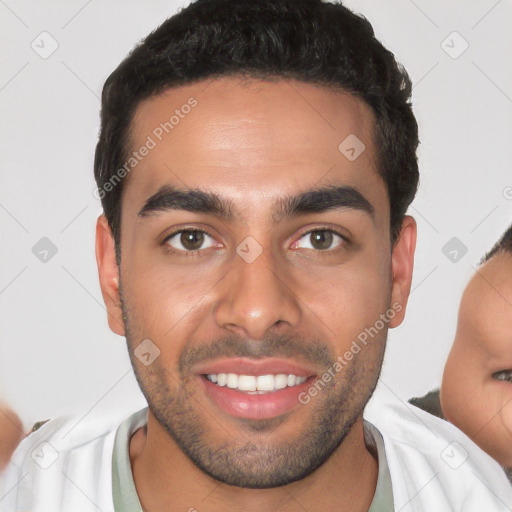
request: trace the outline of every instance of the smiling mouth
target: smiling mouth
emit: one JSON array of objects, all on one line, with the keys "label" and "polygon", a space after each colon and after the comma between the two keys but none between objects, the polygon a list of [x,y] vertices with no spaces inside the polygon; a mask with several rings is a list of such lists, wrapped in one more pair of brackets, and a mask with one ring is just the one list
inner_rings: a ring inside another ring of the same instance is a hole
[{"label": "smiling mouth", "polygon": [[255,376],[253,375],[245,375],[230,373],[219,373],[217,374],[207,374],[203,376],[209,381],[220,387],[224,387],[250,394],[265,394],[272,393],[290,387],[297,386],[304,383],[309,378],[305,376],[299,376],[292,374],[271,374]]},{"label": "smiling mouth", "polygon": [[507,369],[505,370],[501,370],[496,372],[492,374],[492,377],[496,380],[512,383],[512,369]]}]

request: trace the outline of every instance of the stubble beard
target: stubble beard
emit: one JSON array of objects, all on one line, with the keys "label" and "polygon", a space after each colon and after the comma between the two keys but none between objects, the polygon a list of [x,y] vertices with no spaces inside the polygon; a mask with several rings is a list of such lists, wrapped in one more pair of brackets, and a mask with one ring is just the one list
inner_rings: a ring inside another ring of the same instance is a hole
[{"label": "stubble beard", "polygon": [[[161,365],[158,358],[148,367],[142,366],[133,354],[139,337],[126,304],[122,301],[123,312],[128,350],[137,381],[148,403],[150,411],[180,449],[199,469],[217,481],[236,487],[255,489],[265,489],[283,486],[307,477],[330,458],[343,442],[362,413],[376,386],[381,368],[387,332],[382,333],[383,340],[371,342],[382,345],[381,351],[373,347],[374,354],[370,361],[366,360],[358,363],[361,352],[355,355],[350,364],[343,368],[329,386],[323,387],[308,405],[302,405],[293,410],[295,417],[309,415],[309,422],[305,427],[303,420],[295,438],[276,441],[271,439],[275,430],[281,440],[279,427],[292,419],[286,415],[267,420],[234,419],[239,425],[239,434],[235,436],[222,427],[222,415],[214,416],[202,408],[196,395],[197,385],[193,379],[184,379],[177,371],[173,374]],[[300,407],[308,408],[308,412],[302,411]],[[232,424],[228,430],[233,431]]]}]

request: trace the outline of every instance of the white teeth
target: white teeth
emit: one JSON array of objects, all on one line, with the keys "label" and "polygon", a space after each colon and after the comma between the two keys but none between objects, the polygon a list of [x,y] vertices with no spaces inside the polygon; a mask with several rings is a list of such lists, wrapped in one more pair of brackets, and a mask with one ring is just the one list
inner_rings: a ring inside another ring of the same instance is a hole
[{"label": "white teeth", "polygon": [[288,384],[288,376],[284,374],[277,374],[275,378],[275,389],[284,389]]},{"label": "white teeth", "polygon": [[228,373],[230,374],[227,374],[226,383],[227,387],[233,389],[237,388],[238,386],[238,375],[232,373]]},{"label": "white teeth", "polygon": [[300,377],[292,374],[287,375],[283,374],[272,375],[272,374],[257,376],[220,373],[218,374],[208,374],[207,379],[219,386],[226,386],[229,388],[247,392],[251,394],[270,392],[301,384],[306,381],[307,377],[303,376]]},{"label": "white teeth", "polygon": [[258,390],[267,391],[273,391],[275,388],[275,379],[273,375],[263,375],[257,377],[257,388]]},{"label": "white teeth", "polygon": [[238,389],[244,391],[256,391],[257,387],[256,381],[256,377],[254,376],[240,375],[238,378]]}]

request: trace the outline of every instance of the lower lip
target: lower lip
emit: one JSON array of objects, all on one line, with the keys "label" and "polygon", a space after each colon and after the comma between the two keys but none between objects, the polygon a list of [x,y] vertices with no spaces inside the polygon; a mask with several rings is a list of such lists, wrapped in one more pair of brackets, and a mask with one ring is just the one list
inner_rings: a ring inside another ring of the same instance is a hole
[{"label": "lower lip", "polygon": [[298,398],[300,393],[306,391],[315,377],[310,377],[302,384],[263,394],[250,394],[223,386],[219,386],[211,382],[202,374],[199,379],[208,397],[222,410],[232,416],[237,417],[256,420],[269,419],[288,413],[297,406],[301,405]]}]

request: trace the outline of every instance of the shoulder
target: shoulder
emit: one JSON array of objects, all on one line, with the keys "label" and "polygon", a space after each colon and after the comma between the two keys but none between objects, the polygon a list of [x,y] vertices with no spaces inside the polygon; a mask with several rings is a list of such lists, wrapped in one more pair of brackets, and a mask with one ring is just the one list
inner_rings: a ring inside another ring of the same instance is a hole
[{"label": "shoulder", "polygon": [[105,512],[112,509],[111,475],[112,451],[116,430],[123,418],[103,418],[91,414],[84,417],[68,417],[52,419],[42,424],[38,429],[34,430],[20,443],[13,456],[9,465],[0,478],[1,510],[7,512],[18,510],[44,511],[69,510],[77,510],[84,511],[101,509]]},{"label": "shoulder", "polygon": [[512,504],[512,489],[501,467],[455,426],[412,405],[397,402],[392,404],[380,405],[373,404],[365,414],[365,418],[378,429],[382,436],[391,476],[396,509],[405,512],[429,507],[436,512],[458,510],[467,512],[485,510],[489,512],[509,511]]}]

